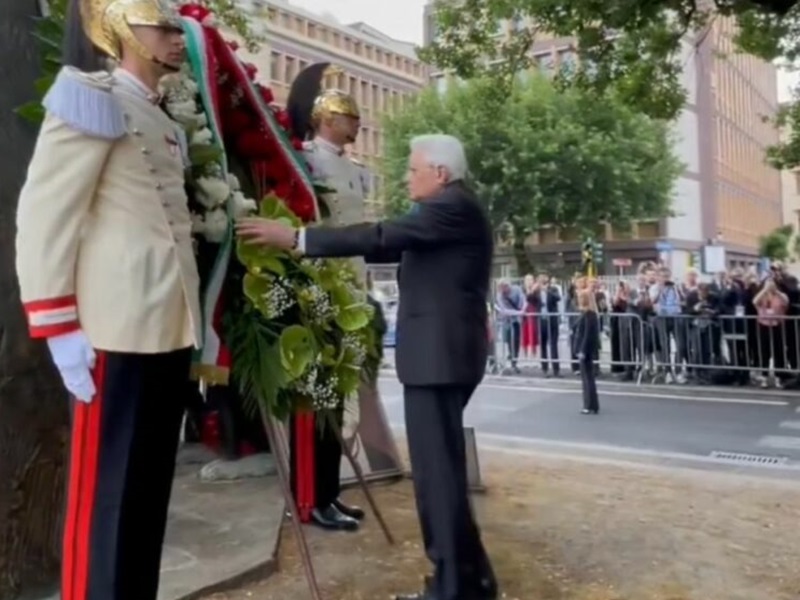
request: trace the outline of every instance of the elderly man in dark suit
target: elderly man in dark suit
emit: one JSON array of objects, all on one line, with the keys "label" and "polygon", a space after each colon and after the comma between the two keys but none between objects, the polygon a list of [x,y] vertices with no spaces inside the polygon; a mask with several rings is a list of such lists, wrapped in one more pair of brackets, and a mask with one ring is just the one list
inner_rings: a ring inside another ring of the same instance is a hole
[{"label": "elderly man in dark suit", "polygon": [[484,374],[488,348],[486,324],[493,241],[492,230],[484,208],[463,181],[468,167],[462,145],[455,137],[436,134],[412,139],[408,173],[409,192],[418,209],[398,218],[375,223],[338,228],[291,229],[278,222],[252,218],[237,223],[238,234],[253,242],[296,251],[311,257],[365,256],[368,262],[400,262],[397,364],[398,377],[403,384],[407,436],[419,517],[427,556],[436,568],[421,593],[395,597],[399,600],[495,600],[498,587],[468,501],[463,412]]}]

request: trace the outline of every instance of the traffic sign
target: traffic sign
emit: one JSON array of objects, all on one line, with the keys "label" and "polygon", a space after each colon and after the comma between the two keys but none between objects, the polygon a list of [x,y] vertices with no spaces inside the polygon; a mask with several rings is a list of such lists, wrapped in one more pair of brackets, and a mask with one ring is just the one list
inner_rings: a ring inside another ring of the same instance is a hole
[{"label": "traffic sign", "polygon": [[633,263],[632,259],[628,258],[614,258],[612,261],[613,266],[618,267],[631,267]]}]

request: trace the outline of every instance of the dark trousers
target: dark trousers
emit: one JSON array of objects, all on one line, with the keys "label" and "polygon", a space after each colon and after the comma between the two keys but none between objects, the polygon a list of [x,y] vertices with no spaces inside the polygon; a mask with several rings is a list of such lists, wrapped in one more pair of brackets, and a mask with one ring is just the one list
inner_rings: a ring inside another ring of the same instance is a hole
[{"label": "dark trousers", "polygon": [[558,374],[560,370],[559,348],[558,348],[560,332],[560,318],[556,315],[546,315],[540,316],[539,323],[540,345],[541,367],[543,371],[547,372],[551,363],[554,374]]},{"label": "dark trousers", "polygon": [[517,321],[513,321],[505,325],[504,330],[504,340],[507,346],[509,353],[509,357],[512,367],[516,367],[520,349],[521,339],[521,324]]},{"label": "dark trousers", "polygon": [[62,568],[62,600],[153,600],[157,598],[161,558],[181,424],[184,411],[183,393],[189,374],[191,353],[189,349],[169,353],[148,355],[99,352],[94,374],[97,393],[91,404],[73,401],[72,431]]},{"label": "dark trousers", "polygon": [[426,387],[405,386],[404,393],[406,431],[418,514],[426,553],[435,568],[432,592],[437,600],[465,600],[482,597],[481,592],[488,585],[494,586],[495,577],[473,516],[468,497],[466,454],[463,426],[463,413],[476,386],[448,386]]},{"label": "dark trousers", "polygon": [[[294,416],[290,420],[290,448],[291,458],[290,477],[293,495],[297,501],[297,487],[298,477],[312,477],[315,500],[314,505],[320,509],[328,508],[339,496],[341,491],[341,478],[340,473],[343,451],[335,432],[331,425],[323,422],[315,415],[313,442],[314,467],[312,473],[308,473],[298,465],[298,442],[303,438],[297,434],[297,420]],[[344,415],[340,413],[337,417],[340,429]]]},{"label": "dark trousers", "polygon": [[585,358],[580,360],[580,365],[582,384],[583,408],[592,411],[599,411],[599,401],[596,380],[595,367],[592,358]]}]

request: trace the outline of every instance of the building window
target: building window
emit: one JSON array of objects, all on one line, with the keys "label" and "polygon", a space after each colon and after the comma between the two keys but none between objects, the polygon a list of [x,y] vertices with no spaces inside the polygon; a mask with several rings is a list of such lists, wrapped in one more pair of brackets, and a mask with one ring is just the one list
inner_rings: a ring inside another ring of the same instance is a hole
[{"label": "building window", "polygon": [[353,48],[356,55],[363,56],[363,46],[362,42],[358,41],[355,41],[354,44]]},{"label": "building window", "polygon": [[544,74],[549,76],[553,74],[555,70],[555,61],[551,53],[548,52],[547,54],[541,55],[535,57],[539,71]]},{"label": "building window", "polygon": [[575,52],[571,50],[563,50],[558,53],[559,70],[563,73],[570,74],[575,72],[577,64],[577,56]]},{"label": "building window", "polygon": [[333,34],[333,44],[336,48],[341,46],[341,36],[339,33],[335,32]]},{"label": "building window", "polygon": [[358,89],[357,88],[357,82],[356,78],[351,76],[349,79],[349,84],[346,92],[355,98],[357,94]]},{"label": "building window", "polygon": [[312,39],[316,39],[317,37],[317,25],[314,23],[309,22],[307,25],[307,36]]},{"label": "building window", "polygon": [[285,56],[284,59],[285,60],[284,67],[284,72],[283,83],[291,83],[296,76],[297,72],[297,62],[295,58],[290,56]]},{"label": "building window", "polygon": [[796,190],[795,191],[796,194],[800,194],[800,171],[795,171],[794,174]]},{"label": "building window", "polygon": [[309,62],[305,60],[300,60],[299,63],[298,72],[300,72],[304,70],[309,66]]},{"label": "building window", "polygon": [[291,27],[291,17],[289,14],[285,13],[280,13],[281,21],[281,25],[285,28],[290,29]]},{"label": "building window", "polygon": [[270,79],[273,81],[281,81],[280,74],[280,60],[281,56],[278,52],[271,52],[270,71]]}]

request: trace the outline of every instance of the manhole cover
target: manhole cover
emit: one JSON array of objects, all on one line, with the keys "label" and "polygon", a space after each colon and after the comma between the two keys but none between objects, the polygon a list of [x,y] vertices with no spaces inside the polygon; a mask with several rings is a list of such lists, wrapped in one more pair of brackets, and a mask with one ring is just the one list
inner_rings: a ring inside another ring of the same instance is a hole
[{"label": "manhole cover", "polygon": [[728,462],[741,463],[756,465],[781,465],[787,463],[787,458],[783,457],[731,452],[713,451],[710,456],[717,460]]}]

